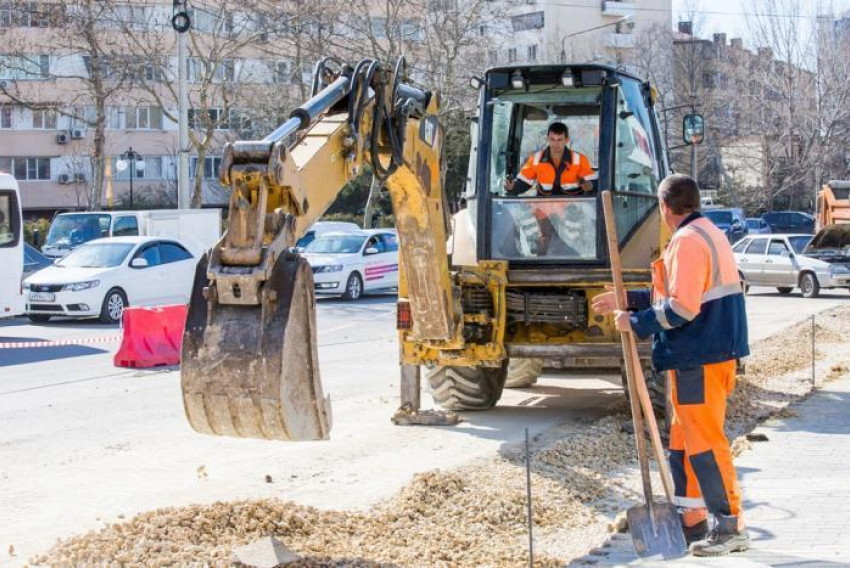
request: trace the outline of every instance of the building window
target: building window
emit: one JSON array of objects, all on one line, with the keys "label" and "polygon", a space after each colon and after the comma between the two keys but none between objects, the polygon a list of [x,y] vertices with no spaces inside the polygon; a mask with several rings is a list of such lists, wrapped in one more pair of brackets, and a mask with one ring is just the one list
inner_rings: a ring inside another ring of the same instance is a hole
[{"label": "building window", "polygon": [[[212,157],[208,156],[204,158],[203,179],[210,180],[218,179],[218,173],[221,167],[222,157]],[[190,163],[190,178],[194,178],[197,169],[198,157],[192,157]]]},{"label": "building window", "polygon": [[33,129],[55,130],[57,127],[57,114],[55,110],[49,109],[32,110],[32,118],[33,116],[32,125]]},{"label": "building window", "polygon": [[716,77],[715,73],[703,73],[703,87],[707,89],[712,89],[716,88]]},{"label": "building window", "polygon": [[[250,121],[236,111],[232,109],[227,112],[220,108],[212,108],[205,110],[209,121],[212,125],[214,130],[219,130],[223,131],[232,129],[239,130],[250,128]],[[188,115],[190,128],[197,130],[205,130],[207,127],[207,120],[204,120],[204,111],[201,109],[190,108]]]},{"label": "building window", "polygon": [[280,60],[275,63],[273,81],[276,84],[290,84],[292,81],[292,68],[290,60]]},{"label": "building window", "polygon": [[50,158],[34,157],[0,157],[0,171],[5,171],[12,172],[15,177],[18,181],[43,181],[50,180]]},{"label": "building window", "polygon": [[514,32],[517,32],[544,28],[545,24],[545,16],[543,11],[539,11],[513,16],[511,19],[512,28]]},{"label": "building window", "polygon": [[0,55],[0,79],[18,79],[23,80],[44,79],[48,78],[50,70],[50,55],[29,55],[20,57]]},{"label": "building window", "polygon": [[509,48],[508,51],[508,62],[511,63],[515,63],[517,60],[517,49],[515,48]]},{"label": "building window", "polygon": [[2,105],[0,108],[0,129],[13,129],[13,107],[10,105]]},{"label": "building window", "polygon": [[147,106],[131,107],[125,110],[126,128],[140,130],[161,130],[163,127],[163,113],[161,107]]},{"label": "building window", "polygon": [[[16,2],[9,9],[17,8],[17,25],[21,27],[35,27],[44,28],[57,25],[64,15],[65,11],[65,6],[61,3],[31,2]],[[3,10],[8,9],[4,5]]]},{"label": "building window", "polygon": [[537,44],[527,45],[527,61],[532,62],[537,61]]},{"label": "building window", "polygon": [[499,59],[499,54],[498,50],[493,49],[488,51],[488,55],[489,65],[493,66],[497,64]]},{"label": "building window", "polygon": [[11,3],[5,2],[0,5],[0,27],[5,28],[12,27],[12,23],[13,9]]},{"label": "building window", "polygon": [[[165,179],[163,175],[163,156],[141,156],[141,160],[145,165],[140,168],[137,163],[133,175],[133,179],[157,180]],[[120,158],[112,157],[112,165],[113,179],[117,181],[129,181],[131,174],[131,170],[134,166],[129,164],[125,170],[119,171],[116,166],[117,162]]]}]

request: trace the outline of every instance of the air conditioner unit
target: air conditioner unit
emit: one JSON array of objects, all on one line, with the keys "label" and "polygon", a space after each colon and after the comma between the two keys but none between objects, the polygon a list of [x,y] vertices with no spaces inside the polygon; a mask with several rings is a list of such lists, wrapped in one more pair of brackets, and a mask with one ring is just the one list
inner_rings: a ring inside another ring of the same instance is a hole
[{"label": "air conditioner unit", "polygon": [[56,139],[57,144],[67,144],[69,140],[69,135],[65,133],[61,133],[57,134]]},{"label": "air conditioner unit", "polygon": [[80,129],[74,129],[72,130],[71,131],[71,138],[77,140],[82,139],[86,136],[84,130]]},{"label": "air conditioner unit", "polygon": [[58,183],[61,185],[66,185],[70,183],[71,181],[71,175],[66,173],[65,173],[58,175]]},{"label": "air conditioner unit", "polygon": [[83,173],[75,173],[74,176],[74,182],[77,183],[83,183],[86,181],[85,174]]}]

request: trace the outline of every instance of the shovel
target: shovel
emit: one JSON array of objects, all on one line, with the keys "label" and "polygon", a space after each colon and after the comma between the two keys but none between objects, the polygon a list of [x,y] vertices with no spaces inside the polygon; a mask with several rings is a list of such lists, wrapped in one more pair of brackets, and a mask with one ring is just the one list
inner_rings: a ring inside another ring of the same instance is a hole
[{"label": "shovel", "polygon": [[[624,331],[621,336],[627,375],[627,381],[637,449],[646,504],[630,508],[627,512],[627,521],[637,554],[641,557],[660,557],[664,559],[678,558],[687,554],[688,550],[677,509],[672,503],[673,485],[641,366],[634,333]],[[610,259],[614,284],[616,303],[618,310],[625,310],[625,294],[619,250],[619,240],[617,235],[611,191],[603,191],[602,197]],[[658,502],[653,499],[644,428],[644,419],[649,429],[653,452],[656,458],[667,502]]]}]

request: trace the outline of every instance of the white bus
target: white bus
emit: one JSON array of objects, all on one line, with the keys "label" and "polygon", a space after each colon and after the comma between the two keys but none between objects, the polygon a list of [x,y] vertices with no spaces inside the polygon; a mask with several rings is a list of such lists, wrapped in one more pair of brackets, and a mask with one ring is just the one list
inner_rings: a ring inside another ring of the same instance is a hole
[{"label": "white bus", "polygon": [[0,268],[0,318],[14,317],[23,313],[25,304],[22,292],[22,283],[24,248],[23,225],[18,184],[14,177],[8,174],[0,173]]}]

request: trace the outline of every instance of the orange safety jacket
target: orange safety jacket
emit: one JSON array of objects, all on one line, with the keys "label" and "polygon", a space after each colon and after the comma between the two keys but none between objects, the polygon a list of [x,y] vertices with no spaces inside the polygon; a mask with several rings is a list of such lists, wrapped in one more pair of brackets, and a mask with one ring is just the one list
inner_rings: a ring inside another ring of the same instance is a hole
[{"label": "orange safety jacket", "polygon": [[725,234],[699,213],[694,213],[686,218],[676,230],[661,259],[653,262],[653,289],[627,292],[629,308],[640,310],[630,316],[633,331],[641,338],[654,334],[652,356],[654,367],[659,371],[688,368],[731,360],[749,355],[747,320],[743,293],[734,256]]},{"label": "orange safety jacket", "polygon": [[548,147],[530,156],[514,182],[514,188],[511,193],[517,194],[525,192],[537,182],[539,196],[564,195],[577,195],[583,193],[579,185],[580,180],[597,180],[597,173],[593,170],[587,157],[577,151],[567,148],[557,169],[550,156]]}]

